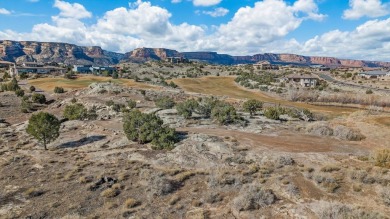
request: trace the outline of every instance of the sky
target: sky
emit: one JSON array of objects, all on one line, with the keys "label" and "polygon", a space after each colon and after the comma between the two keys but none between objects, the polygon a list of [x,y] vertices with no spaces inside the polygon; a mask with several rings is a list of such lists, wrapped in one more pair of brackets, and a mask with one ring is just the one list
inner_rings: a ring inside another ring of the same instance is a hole
[{"label": "sky", "polygon": [[82,46],[100,46],[106,50],[125,53],[140,47],[167,48],[183,52],[190,51],[213,51],[233,55],[250,55],[262,53],[290,53],[294,54],[383,61],[390,61],[390,0],[130,0],[0,0],[0,40],[18,40],[71,43]]}]

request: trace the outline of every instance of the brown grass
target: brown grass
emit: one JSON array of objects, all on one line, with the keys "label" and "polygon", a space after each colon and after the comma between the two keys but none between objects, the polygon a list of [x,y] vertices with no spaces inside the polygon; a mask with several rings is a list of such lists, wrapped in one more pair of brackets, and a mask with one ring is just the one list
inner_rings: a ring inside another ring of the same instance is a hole
[{"label": "brown grass", "polygon": [[89,75],[78,75],[76,79],[70,80],[72,79],[66,79],[61,77],[53,78],[42,78],[30,80],[28,81],[29,85],[32,85],[38,88],[47,92],[53,92],[55,87],[61,87],[67,90],[80,89],[88,87],[90,84],[98,82],[106,82],[111,81],[111,82],[120,84],[125,86],[144,89],[158,89],[158,87],[142,83],[136,82],[134,80],[126,79],[113,79],[110,77],[105,77]]},{"label": "brown grass", "polygon": [[282,98],[273,97],[263,92],[259,91],[249,90],[241,87],[237,85],[234,81],[235,77],[211,77],[175,79],[172,81],[186,91],[189,92],[226,96],[236,99],[254,99],[269,103],[275,104],[279,104],[293,107],[306,108],[313,111],[318,112],[325,113],[333,115],[348,114],[352,112],[357,111],[357,109],[345,107],[323,106],[317,106],[304,103],[294,102],[289,101],[281,99]]},{"label": "brown grass", "polygon": [[132,198],[130,198],[125,201],[125,206],[128,208],[133,208],[138,206],[142,203],[141,202],[136,200]]}]

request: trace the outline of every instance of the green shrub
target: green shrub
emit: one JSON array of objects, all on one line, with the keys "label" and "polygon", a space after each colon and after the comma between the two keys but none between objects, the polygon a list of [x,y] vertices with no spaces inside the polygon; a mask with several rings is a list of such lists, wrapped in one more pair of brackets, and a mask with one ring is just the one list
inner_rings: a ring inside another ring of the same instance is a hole
[{"label": "green shrub", "polygon": [[225,125],[229,124],[234,123],[240,120],[240,117],[237,115],[236,110],[233,106],[229,104],[224,102],[220,102],[214,107],[213,108],[211,113],[211,117],[215,120],[221,125]]},{"label": "green shrub", "polygon": [[123,127],[125,134],[128,139],[132,141],[136,141],[141,144],[143,144],[151,142],[153,145],[153,149],[173,149],[174,145],[178,140],[177,132],[173,129],[163,125],[163,121],[157,116],[153,114],[148,114],[142,113],[138,110],[134,110],[124,115],[124,122]]},{"label": "green shrub", "polygon": [[373,91],[370,89],[366,91],[366,94],[373,94]]},{"label": "green shrub", "polygon": [[243,107],[245,111],[250,113],[250,116],[253,116],[256,112],[262,108],[263,104],[263,103],[257,100],[253,99],[246,101],[243,105]]},{"label": "green shrub", "polygon": [[205,118],[209,118],[211,115],[212,110],[220,101],[212,97],[213,98],[206,97],[208,98],[202,98],[199,102],[198,106],[196,110],[197,113],[205,117]]},{"label": "green shrub", "polygon": [[46,103],[46,99],[45,95],[37,93],[34,93],[32,96],[32,102],[37,103],[43,104]]},{"label": "green shrub", "polygon": [[170,109],[174,107],[175,105],[175,103],[173,99],[169,97],[164,97],[157,99],[155,102],[156,106],[159,108],[166,109]]},{"label": "green shrub", "polygon": [[110,100],[106,102],[106,106],[110,106],[109,107],[114,105],[116,103],[112,100]]},{"label": "green shrub", "polygon": [[20,89],[18,90],[16,90],[15,93],[18,97],[23,97],[25,93],[24,90]]},{"label": "green shrub", "polygon": [[264,116],[269,119],[278,120],[280,115],[281,115],[278,109],[278,107],[270,107],[264,110]]},{"label": "green shrub", "polygon": [[127,102],[127,106],[131,109],[137,108],[136,107],[137,104],[136,101],[132,100],[128,100]]},{"label": "green shrub", "polygon": [[182,115],[185,119],[189,119],[192,115],[193,112],[197,109],[199,105],[197,101],[193,99],[189,99],[176,105],[176,109],[179,115]]},{"label": "green shrub", "polygon": [[75,103],[77,104],[67,105],[64,110],[63,117],[68,119],[69,120],[83,120],[88,118],[88,112],[84,105],[80,103]]},{"label": "green shrub", "polygon": [[28,74],[24,72],[23,72],[19,74],[19,78],[23,80],[23,79],[27,79],[28,78]]},{"label": "green shrub", "polygon": [[65,92],[64,88],[60,87],[55,87],[54,89],[54,93],[64,93]]}]

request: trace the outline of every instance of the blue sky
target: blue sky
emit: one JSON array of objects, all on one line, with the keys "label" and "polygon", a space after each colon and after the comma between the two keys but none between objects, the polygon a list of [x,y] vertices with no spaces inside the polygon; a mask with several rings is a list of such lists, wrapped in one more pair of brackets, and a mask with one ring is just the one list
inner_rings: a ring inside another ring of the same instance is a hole
[{"label": "blue sky", "polygon": [[96,45],[112,51],[126,52],[138,47],[162,47],[186,51],[214,51],[236,55],[245,55],[268,52],[299,54],[386,61],[390,61],[390,3],[386,0],[151,0],[147,1],[101,0],[0,0],[0,39],[17,40],[30,40],[73,43],[87,46]]}]

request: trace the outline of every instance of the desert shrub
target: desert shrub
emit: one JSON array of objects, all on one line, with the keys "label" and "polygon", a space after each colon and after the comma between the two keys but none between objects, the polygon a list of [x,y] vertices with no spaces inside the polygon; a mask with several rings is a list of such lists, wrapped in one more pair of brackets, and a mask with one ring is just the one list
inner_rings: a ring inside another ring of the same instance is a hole
[{"label": "desert shrub", "polygon": [[221,125],[225,125],[233,123],[239,122],[241,118],[237,115],[236,110],[233,106],[227,103],[221,102],[220,102],[213,108],[211,113],[211,117]]},{"label": "desert shrub", "polygon": [[311,208],[315,213],[319,219],[328,219],[333,218],[331,219],[346,218],[353,218],[374,219],[378,219],[387,218],[382,215],[376,212],[368,212],[361,209],[354,208],[337,202],[329,203],[331,202],[320,201],[315,205]]},{"label": "desert shrub", "polygon": [[141,202],[135,199],[131,198],[130,198],[126,200],[125,203],[126,208],[133,208],[138,206],[141,205]]},{"label": "desert shrub", "polygon": [[107,189],[101,192],[100,195],[103,197],[108,198],[112,198],[117,196],[118,194],[119,196],[120,191],[116,189],[111,188],[107,188]]},{"label": "desert shrub", "polygon": [[279,109],[278,111],[278,107],[270,107],[264,110],[264,116],[269,119],[278,120],[280,116],[281,115]]},{"label": "desert shrub", "polygon": [[15,91],[16,96],[21,97],[23,97],[25,93],[24,90],[20,89]]},{"label": "desert shrub", "polygon": [[239,196],[234,199],[232,207],[235,211],[239,212],[241,211],[256,210],[261,208],[272,204],[276,201],[276,197],[272,191],[273,190],[265,190],[261,188],[254,185],[244,185],[240,191]]},{"label": "desert shrub", "polygon": [[43,104],[46,103],[46,99],[45,95],[37,93],[34,93],[31,98],[32,102],[37,103]]},{"label": "desert shrub", "polygon": [[295,164],[295,163],[294,159],[289,156],[282,156],[278,157],[276,161],[278,166],[278,167],[289,166]]},{"label": "desert shrub", "polygon": [[136,141],[141,144],[152,142],[154,149],[173,149],[174,145],[178,140],[177,132],[173,129],[163,125],[163,121],[157,116],[153,114],[148,114],[142,113],[138,110],[134,110],[129,113],[125,114],[123,128],[126,135],[128,139],[132,141]]},{"label": "desert shrub", "polygon": [[263,104],[263,103],[257,100],[253,99],[246,101],[243,105],[243,107],[245,111],[250,113],[250,116],[253,116],[256,112],[262,108]]},{"label": "desert shrub", "polygon": [[150,193],[154,196],[164,196],[169,194],[177,190],[181,185],[176,181],[168,179],[164,177],[159,177],[155,176],[157,177],[152,177],[149,183]]},{"label": "desert shrub", "polygon": [[375,162],[375,165],[381,167],[390,168],[390,149],[383,149],[375,151],[375,152],[373,157]]},{"label": "desert shrub", "polygon": [[288,184],[286,189],[287,193],[291,195],[292,196],[299,196],[300,194],[300,189],[293,183],[289,183],[291,184]]},{"label": "desert shrub", "polygon": [[119,112],[126,107],[125,106],[124,104],[116,103],[111,106],[112,108],[115,112]]},{"label": "desert shrub", "polygon": [[[20,108],[22,113],[28,113],[33,110],[33,106],[29,99],[27,98],[22,98],[21,104],[21,108]],[[26,97],[25,95],[24,97]]]},{"label": "desert shrub", "polygon": [[59,134],[60,125],[60,121],[53,115],[48,113],[42,112],[38,112],[40,113],[35,114],[30,117],[26,132],[43,144],[45,150],[48,150],[47,149],[46,145],[51,142],[58,138]]},{"label": "desert shrub", "polygon": [[106,107],[107,106],[111,107],[112,106],[116,103],[112,100],[108,100],[110,101],[106,101],[105,105],[106,103]]},{"label": "desert shrub", "polygon": [[33,86],[30,86],[29,88],[30,92],[33,92],[37,89]]},{"label": "desert shrub", "polygon": [[23,80],[23,79],[27,79],[29,77],[27,73],[23,72],[19,74],[19,78]]},{"label": "desert shrub", "polygon": [[177,85],[172,81],[167,85],[173,88],[177,88],[179,86]]},{"label": "desert shrub", "polygon": [[332,165],[326,165],[328,166],[323,166],[320,170],[323,172],[330,172],[339,171],[340,169],[340,167]]},{"label": "desert shrub", "polygon": [[366,91],[366,94],[373,94],[373,91],[370,89]]},{"label": "desert shrub", "polygon": [[2,83],[0,87],[2,91],[13,91],[20,90],[20,88],[18,84],[18,80],[17,82],[16,78],[13,78],[10,82],[6,83]]},{"label": "desert shrub", "polygon": [[137,108],[136,107],[137,104],[136,101],[132,100],[128,100],[127,102],[127,106],[131,109]]},{"label": "desert shrub", "polygon": [[306,129],[306,130],[308,133],[320,136],[332,136],[333,134],[333,129],[329,127],[327,123],[319,122],[314,122],[316,123],[309,124]]},{"label": "desert shrub", "polygon": [[199,105],[197,101],[193,99],[190,99],[183,102],[179,103],[176,105],[176,109],[179,115],[182,115],[185,119],[189,119],[192,115],[193,112],[197,109]]},{"label": "desert shrub", "polygon": [[63,115],[63,117],[68,119],[71,120],[82,120],[86,119],[88,114],[87,111],[87,110],[84,105],[80,103],[76,103],[76,104],[67,105],[64,110]]},{"label": "desert shrub", "polygon": [[173,99],[169,97],[160,97],[162,98],[158,98],[155,102],[156,106],[163,109],[170,109],[174,107],[175,105],[175,103]]},{"label": "desert shrub", "polygon": [[197,113],[205,117],[205,118],[209,118],[211,115],[212,110],[219,102],[218,100],[212,97],[211,98],[207,97],[206,98],[202,98],[199,102],[198,106],[196,110]]},{"label": "desert shrub", "polygon": [[55,87],[54,89],[54,93],[64,93],[65,92],[64,88],[60,87]]},{"label": "desert shrub", "polygon": [[355,130],[353,130],[347,127],[342,125],[339,125],[334,128],[333,135],[338,138],[344,140],[355,141],[359,141],[364,139],[366,137],[359,132]]}]

